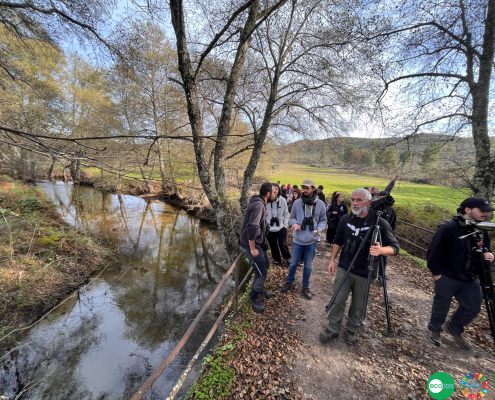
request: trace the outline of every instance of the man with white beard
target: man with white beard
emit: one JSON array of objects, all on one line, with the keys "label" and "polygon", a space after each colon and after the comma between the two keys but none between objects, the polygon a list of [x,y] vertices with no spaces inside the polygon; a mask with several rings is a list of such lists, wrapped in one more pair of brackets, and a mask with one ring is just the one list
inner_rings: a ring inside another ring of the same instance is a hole
[{"label": "man with white beard", "polygon": [[[320,334],[320,341],[326,344],[339,336],[342,321],[348,296],[352,291],[352,299],[348,314],[346,328],[347,332],[346,343],[350,345],[355,345],[357,341],[356,334],[361,324],[364,301],[367,285],[368,267],[369,263],[368,259],[369,255],[376,257],[374,261],[374,270],[372,274],[372,280],[376,279],[380,256],[389,257],[399,253],[399,245],[388,222],[381,218],[379,224],[382,243],[365,243],[355,262],[354,266],[343,285],[328,314],[329,322],[325,331]],[[348,214],[342,217],[339,223],[333,245],[331,258],[328,269],[330,276],[336,274],[333,288],[335,292],[343,278],[368,230],[376,224],[376,215],[369,207],[372,201],[371,193],[365,189],[357,189],[352,192],[351,203],[352,214]],[[335,261],[343,247],[337,269]],[[366,240],[371,241],[371,236]]]}]

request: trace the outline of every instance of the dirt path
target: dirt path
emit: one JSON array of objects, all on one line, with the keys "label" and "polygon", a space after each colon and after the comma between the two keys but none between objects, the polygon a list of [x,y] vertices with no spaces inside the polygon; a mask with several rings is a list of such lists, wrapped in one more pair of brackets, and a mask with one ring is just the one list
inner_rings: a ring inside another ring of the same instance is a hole
[{"label": "dirt path", "polygon": [[[332,295],[333,278],[326,272],[331,253],[324,243],[319,243],[318,248],[321,254],[314,259],[310,286],[315,297],[310,302],[300,296],[301,284],[299,271],[297,284],[289,296],[296,299],[294,311],[294,329],[300,336],[302,344],[299,354],[290,373],[296,389],[302,397],[324,400],[338,398],[365,399],[431,399],[426,390],[426,382],[430,375],[441,370],[452,374],[457,385],[466,373],[475,371],[483,373],[490,382],[490,389],[485,399],[495,399],[493,376],[495,369],[495,359],[488,325],[484,309],[467,331],[468,338],[474,346],[470,352],[460,350],[445,333],[442,337],[442,345],[439,349],[426,340],[426,328],[430,313],[433,294],[433,281],[429,272],[401,256],[392,258],[387,269],[390,307],[395,336],[388,337],[383,301],[383,288],[374,283],[371,290],[366,330],[359,332],[359,341],[356,347],[348,347],[344,341],[344,328],[339,339],[332,343],[324,345],[319,342],[319,333],[324,330],[327,322],[324,310]],[[461,390],[457,389],[453,397],[462,398]]]}]

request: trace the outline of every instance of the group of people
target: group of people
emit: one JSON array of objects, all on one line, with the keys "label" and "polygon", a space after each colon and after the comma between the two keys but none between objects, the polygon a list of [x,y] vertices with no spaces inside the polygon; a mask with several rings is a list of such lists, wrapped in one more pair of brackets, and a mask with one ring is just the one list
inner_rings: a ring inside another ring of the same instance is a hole
[{"label": "group of people", "polygon": [[[330,201],[326,205],[322,186],[317,188],[313,180],[305,180],[299,188],[290,187],[292,198],[289,203],[283,193],[290,199],[286,187],[266,182],[261,186],[259,194],[251,198],[242,227],[240,241],[242,250],[254,268],[255,274],[250,294],[253,309],[257,312],[264,312],[262,297],[267,299],[275,295],[263,288],[270,264],[267,251],[270,247],[275,264],[281,264],[284,258],[288,267],[287,281],[281,289],[282,294],[290,291],[294,283],[298,264],[303,263],[302,296],[311,301],[310,281],[312,264],[322,232],[327,228],[326,241],[327,246],[332,246],[331,257],[328,268],[329,274],[335,276],[333,290],[336,291],[355,257],[356,248],[366,239],[364,244],[328,313],[328,324],[324,332],[320,333],[320,341],[326,344],[339,336],[347,299],[352,292],[352,297],[346,324],[346,344],[355,345],[357,341],[357,332],[360,327],[367,284],[369,256],[374,256],[372,280],[376,279],[380,258],[385,266],[388,257],[398,255],[399,244],[395,236],[397,221],[395,210],[390,206],[383,209],[379,221],[381,241],[372,244],[367,231],[376,224],[377,215],[372,206],[372,202],[389,195],[395,183],[397,175],[382,192],[375,187],[358,188],[353,191],[350,200],[352,210],[349,214],[342,194],[337,191],[332,194]],[[469,349],[471,345],[461,336],[465,328],[479,313],[481,305],[481,291],[476,276],[466,273],[464,266],[470,257],[470,243],[457,238],[467,230],[458,223],[458,219],[462,218],[479,222],[484,220],[490,212],[495,210],[486,200],[479,198],[467,198],[459,207],[457,216],[440,226],[434,236],[428,251],[428,267],[435,277],[435,294],[427,337],[434,345],[441,346],[440,333],[444,330],[454,337],[455,341],[461,348]],[[460,305],[449,322],[445,322],[453,296]],[[491,252],[489,239],[486,234],[484,259],[492,263],[495,257]],[[292,256],[287,245],[287,229],[293,230]],[[384,268],[381,276],[386,280]]]}]

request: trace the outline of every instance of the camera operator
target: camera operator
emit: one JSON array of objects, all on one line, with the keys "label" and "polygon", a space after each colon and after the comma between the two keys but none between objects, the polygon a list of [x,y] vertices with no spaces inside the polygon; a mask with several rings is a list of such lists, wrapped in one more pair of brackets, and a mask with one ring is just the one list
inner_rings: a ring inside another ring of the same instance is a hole
[{"label": "camera operator", "polygon": [[283,258],[287,261],[287,265],[290,265],[290,254],[287,242],[287,232],[289,217],[287,202],[281,195],[280,191],[278,191],[278,185],[273,184],[273,190],[277,190],[277,195],[276,200],[267,207],[267,221],[269,225],[268,241],[275,266],[281,264],[281,252]]},{"label": "camera operator", "polygon": [[289,267],[289,271],[287,281],[281,290],[282,293],[288,293],[294,282],[298,263],[304,252],[304,259],[303,282],[302,294],[306,299],[311,300],[313,296],[309,288],[309,282],[311,274],[312,265],[312,261],[315,255],[318,239],[327,222],[325,205],[317,196],[314,180],[305,180],[302,185],[303,193],[300,199],[296,200],[293,205],[289,221],[292,225],[293,233],[292,260]]},{"label": "camera operator", "polygon": [[261,185],[260,195],[255,195],[250,198],[241,230],[240,242],[242,251],[253,266],[255,275],[253,279],[252,288],[250,294],[250,298],[254,311],[259,312],[264,312],[264,307],[260,298],[260,294],[264,294],[266,298],[273,297],[273,292],[265,291],[264,286],[270,264],[267,253],[268,247],[266,240],[268,225],[266,221],[266,204],[274,201],[278,193],[273,190],[273,185],[268,182]]},{"label": "camera operator", "polygon": [[[345,309],[346,302],[352,290],[352,299],[348,314],[346,330],[347,330],[346,343],[350,345],[355,345],[357,341],[356,334],[361,322],[364,301],[367,285],[368,267],[369,263],[368,259],[369,255],[376,257],[374,261],[374,271],[372,275],[372,279],[376,278],[379,262],[379,256],[388,257],[399,253],[399,245],[388,222],[381,218],[379,222],[382,243],[366,243],[359,254],[352,269],[343,285],[328,314],[329,322],[325,331],[320,334],[320,341],[326,343],[338,337]],[[348,214],[342,217],[339,223],[334,241],[333,249],[328,269],[330,276],[336,274],[333,288],[335,293],[369,228],[371,230],[376,223],[376,214],[369,208],[373,198],[367,189],[357,189],[352,192],[351,203],[352,214]],[[343,247],[337,269],[334,262]]]},{"label": "camera operator", "polygon": [[[428,325],[428,339],[437,346],[441,346],[441,332],[444,330],[452,336],[458,346],[466,351],[472,347],[462,336],[465,327],[477,316],[481,309],[482,295],[476,270],[476,261],[472,254],[472,248],[476,245],[471,236],[464,238],[459,238],[473,231],[471,227],[461,226],[460,222],[464,219],[468,221],[483,222],[491,211],[495,210],[485,199],[472,197],[463,200],[458,209],[458,214],[438,227],[433,237],[427,252],[427,265],[435,278],[435,293],[432,307],[431,318]],[[454,296],[459,305],[449,321],[445,322]],[[484,252],[483,257],[486,261],[493,262],[495,256],[490,252]],[[486,231],[483,242],[485,248],[490,249],[490,240]]]}]

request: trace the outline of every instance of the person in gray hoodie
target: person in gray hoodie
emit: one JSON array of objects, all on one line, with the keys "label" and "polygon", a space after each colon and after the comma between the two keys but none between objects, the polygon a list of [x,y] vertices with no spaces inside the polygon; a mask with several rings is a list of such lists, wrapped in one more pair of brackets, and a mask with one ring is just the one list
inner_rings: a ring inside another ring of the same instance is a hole
[{"label": "person in gray hoodie", "polygon": [[289,217],[288,207],[285,198],[281,197],[281,192],[277,184],[273,184],[273,190],[277,190],[277,197],[275,201],[267,205],[267,222],[269,226],[268,241],[275,266],[281,264],[281,252],[283,258],[286,260],[288,265],[290,264],[290,254],[287,242],[287,232]]},{"label": "person in gray hoodie", "polygon": [[251,197],[249,203],[241,229],[240,242],[241,248],[246,257],[250,262],[254,269],[254,275],[250,297],[254,312],[264,312],[264,307],[260,298],[261,293],[267,298],[273,297],[273,293],[265,290],[264,287],[268,271],[270,264],[267,253],[268,247],[266,240],[268,227],[266,220],[266,204],[274,201],[277,194],[273,189],[271,183],[267,182],[262,185],[260,189],[260,194]]},{"label": "person in gray hoodie", "polygon": [[305,180],[302,185],[303,195],[294,202],[289,220],[293,230],[292,260],[289,269],[287,281],[281,290],[282,294],[288,292],[295,280],[295,276],[298,262],[304,251],[304,261],[303,282],[302,294],[306,299],[311,300],[313,296],[309,288],[309,283],[312,265],[312,261],[315,255],[317,243],[322,231],[325,227],[327,222],[325,203],[318,198],[314,181],[310,180]]}]

